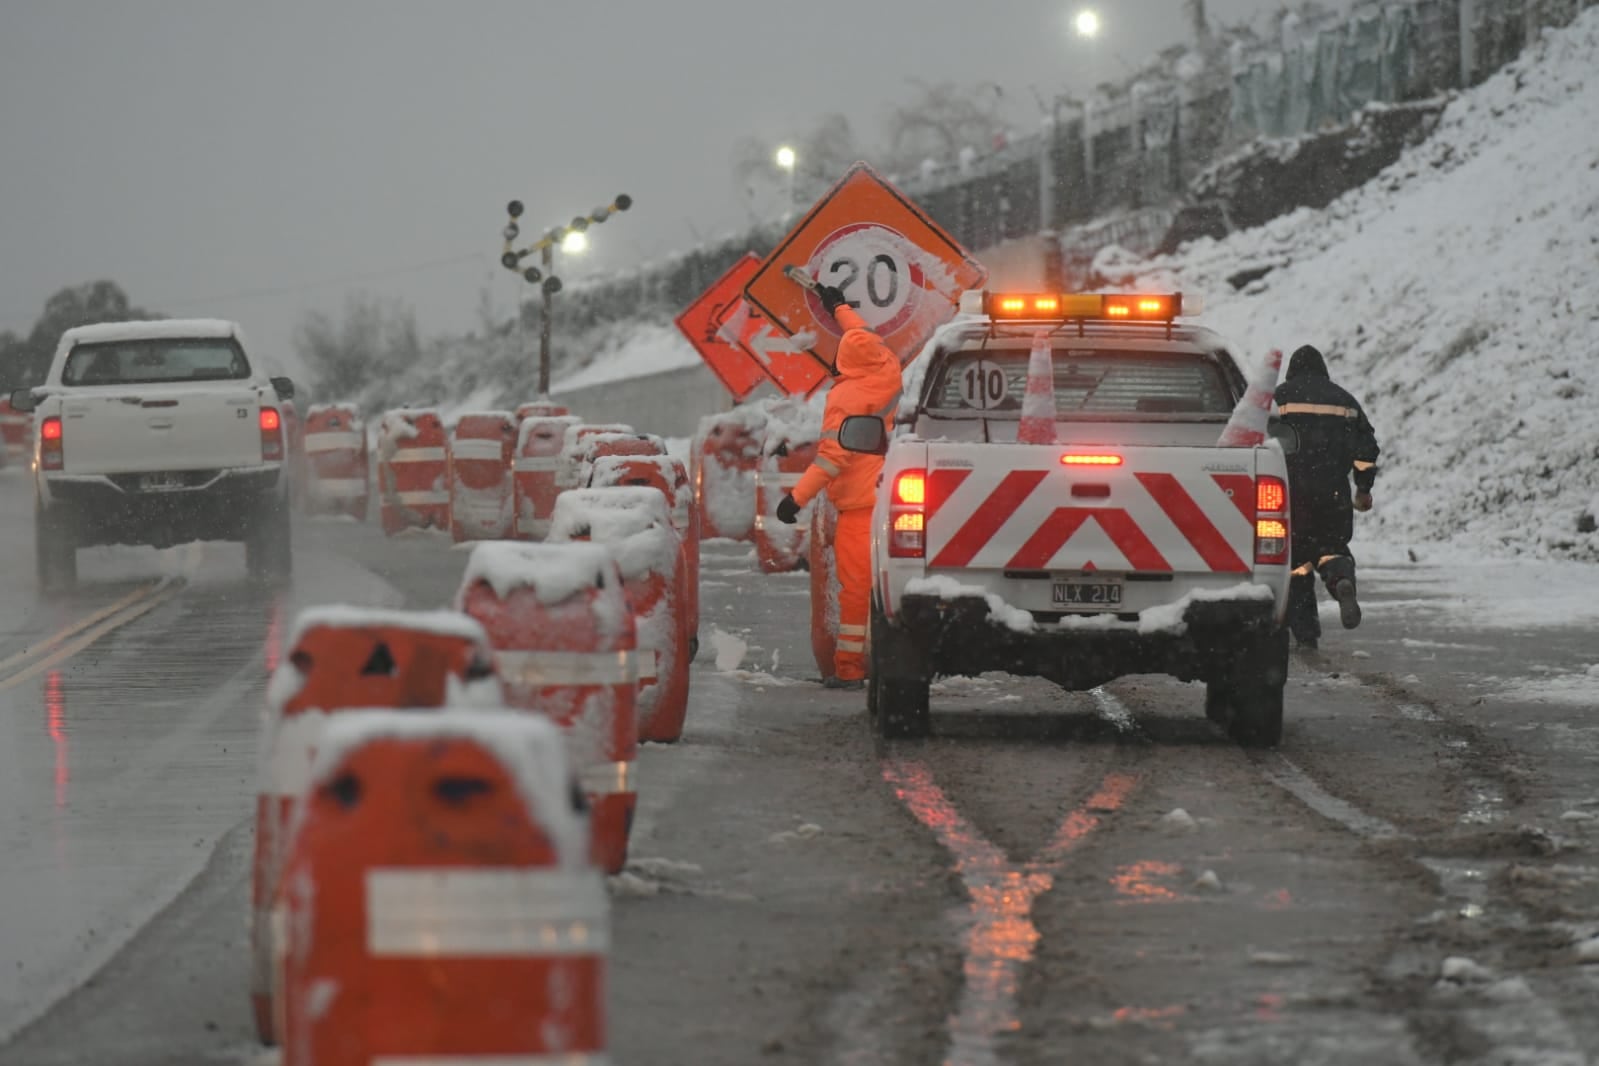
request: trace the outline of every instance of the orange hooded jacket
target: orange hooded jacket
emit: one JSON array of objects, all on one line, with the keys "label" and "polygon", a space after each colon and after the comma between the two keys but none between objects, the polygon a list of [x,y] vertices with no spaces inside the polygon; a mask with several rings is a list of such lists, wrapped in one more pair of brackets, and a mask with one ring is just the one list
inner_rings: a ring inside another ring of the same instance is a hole
[{"label": "orange hooded jacket", "polygon": [[825,403],[822,437],[816,458],[792,493],[797,504],[806,505],[825,489],[837,510],[844,511],[872,508],[883,463],[882,456],[846,451],[838,442],[838,431],[846,416],[874,415],[883,419],[886,429],[892,429],[903,387],[899,359],[848,305],[840,306],[833,315],[844,331],[837,349],[837,377]]}]

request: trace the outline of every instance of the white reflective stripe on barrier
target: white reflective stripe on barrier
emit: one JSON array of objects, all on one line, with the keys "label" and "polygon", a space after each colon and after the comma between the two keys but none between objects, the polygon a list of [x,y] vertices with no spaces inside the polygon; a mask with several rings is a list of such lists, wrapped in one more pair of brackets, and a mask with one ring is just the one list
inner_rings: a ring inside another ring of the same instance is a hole
[{"label": "white reflective stripe on barrier", "polygon": [[419,462],[440,462],[446,459],[446,450],[442,447],[426,447],[406,448],[402,447],[396,450],[393,457],[386,461],[392,465]]},{"label": "white reflective stripe on barrier", "polygon": [[631,650],[595,652],[520,650],[503,650],[495,652],[495,662],[501,677],[508,682],[531,686],[580,685],[611,685],[636,683],[638,676],[635,655]]},{"label": "white reflective stripe on barrier", "polygon": [[320,742],[330,717],[317,710],[282,717],[269,740],[271,746],[262,769],[263,776],[258,787],[261,795],[294,798],[309,790],[316,745]]},{"label": "white reflective stripe on barrier", "polygon": [[31,416],[11,414],[9,415],[0,415],[0,425],[11,426],[26,426],[31,420]]},{"label": "white reflective stripe on barrier", "polygon": [[618,761],[595,764],[581,768],[579,776],[580,785],[586,793],[601,795],[636,792],[634,781],[635,764],[627,761]]},{"label": "white reflective stripe on barrier", "polygon": [[863,652],[865,648],[864,640],[848,639],[840,638],[837,642],[836,646],[839,650],[849,652]]},{"label": "white reflective stripe on barrier", "polygon": [[605,1052],[550,1052],[535,1054],[495,1054],[443,1056],[433,1055],[376,1056],[368,1060],[370,1066],[610,1066],[611,1061]]},{"label": "white reflective stripe on barrier", "polygon": [[452,455],[457,459],[505,462],[505,449],[503,444],[496,440],[467,438],[455,440],[451,446]]},{"label": "white reflective stripe on barrier", "polygon": [[753,522],[753,528],[757,531],[764,531],[766,527],[765,514],[755,514]]},{"label": "white reflective stripe on barrier", "polygon": [[640,649],[643,653],[637,659],[637,676],[640,683],[647,682],[654,682],[658,679],[659,671],[658,662],[660,653],[652,649]]},{"label": "white reflective stripe on barrier", "polygon": [[304,438],[304,450],[308,453],[341,450],[361,450],[364,445],[364,434],[356,431],[319,431],[306,434]]},{"label": "white reflective stripe on barrier", "polygon": [[447,492],[440,490],[420,490],[416,491],[403,491],[394,494],[394,498],[403,505],[411,506],[418,505],[441,505],[449,503],[449,496]]},{"label": "white reflective stripe on barrier", "polygon": [[368,484],[365,478],[317,478],[312,483],[313,490],[319,497],[342,498],[368,495]]},{"label": "white reflective stripe on barrier", "polygon": [[557,456],[520,456],[515,458],[513,465],[514,470],[518,472],[553,472],[560,468],[561,458]]},{"label": "white reflective stripe on barrier", "polygon": [[415,957],[592,955],[607,952],[609,939],[606,896],[599,872],[540,869],[381,868],[366,870],[367,950],[374,956]]}]

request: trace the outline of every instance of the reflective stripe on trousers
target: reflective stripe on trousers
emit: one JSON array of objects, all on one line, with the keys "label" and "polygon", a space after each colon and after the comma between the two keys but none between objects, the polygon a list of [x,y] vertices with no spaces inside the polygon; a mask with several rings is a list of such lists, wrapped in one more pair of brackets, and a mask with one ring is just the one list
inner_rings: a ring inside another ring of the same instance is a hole
[{"label": "reflective stripe on trousers", "polygon": [[870,545],[872,509],[864,508],[839,512],[834,543],[835,567],[840,586],[839,601],[839,627],[834,659],[834,676],[847,680],[863,679],[866,673],[865,636],[868,619],[871,580]]}]

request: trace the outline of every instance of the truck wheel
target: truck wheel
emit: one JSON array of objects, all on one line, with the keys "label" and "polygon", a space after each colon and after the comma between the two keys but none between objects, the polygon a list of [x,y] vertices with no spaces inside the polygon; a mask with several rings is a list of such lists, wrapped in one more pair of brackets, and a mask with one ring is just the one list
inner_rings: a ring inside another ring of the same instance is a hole
[{"label": "truck wheel", "polygon": [[1233,699],[1232,691],[1224,681],[1213,680],[1206,683],[1205,696],[1205,714],[1210,721],[1224,728],[1228,725]]},{"label": "truck wheel", "polygon": [[868,655],[867,706],[878,735],[886,739],[924,737],[930,732],[930,684],[927,680],[892,676],[892,650],[898,635],[874,601],[871,613]]},{"label": "truck wheel", "polygon": [[251,577],[266,580],[288,579],[292,572],[292,545],[289,510],[284,506],[272,505],[262,509],[256,523],[248,532],[245,543],[247,571]]},{"label": "truck wheel", "polygon": [[[1228,729],[1230,734],[1240,745],[1248,747],[1273,747],[1280,743],[1283,728],[1284,692],[1287,677],[1288,635],[1286,630],[1280,630],[1259,640],[1253,648],[1234,662],[1230,688],[1232,698]],[[1209,710],[1209,686],[1207,686],[1207,714]]]},{"label": "truck wheel", "polygon": [[71,592],[77,584],[77,546],[72,531],[59,523],[50,521],[42,507],[36,504],[35,517],[36,561],[38,579],[41,590],[47,593],[60,593]]}]

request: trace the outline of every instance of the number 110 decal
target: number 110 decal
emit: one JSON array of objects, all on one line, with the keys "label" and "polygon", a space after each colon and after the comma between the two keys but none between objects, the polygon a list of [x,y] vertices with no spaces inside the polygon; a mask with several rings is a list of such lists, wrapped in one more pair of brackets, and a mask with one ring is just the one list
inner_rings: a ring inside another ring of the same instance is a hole
[{"label": "number 110 decal", "polygon": [[[840,289],[848,302],[873,330],[886,337],[902,327],[914,317],[925,289],[925,275],[918,260],[920,251],[896,230],[874,223],[858,223],[835,230],[817,246],[808,263],[809,270],[823,283]],[[808,296],[813,316],[824,325],[831,325],[831,316],[825,314],[814,294]]]},{"label": "number 110 decal", "polygon": [[958,372],[958,382],[963,406],[986,410],[997,406],[1005,400],[1008,394],[1008,385],[1003,371],[993,363],[982,360],[977,360]]}]

